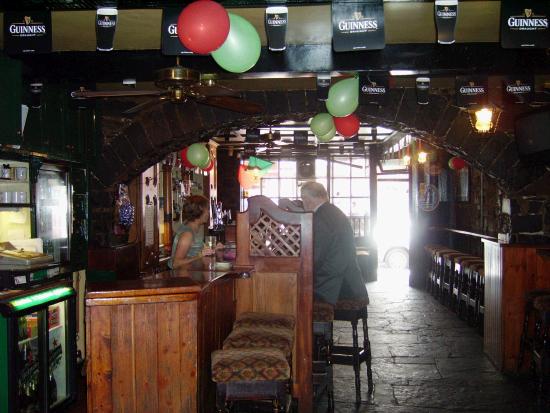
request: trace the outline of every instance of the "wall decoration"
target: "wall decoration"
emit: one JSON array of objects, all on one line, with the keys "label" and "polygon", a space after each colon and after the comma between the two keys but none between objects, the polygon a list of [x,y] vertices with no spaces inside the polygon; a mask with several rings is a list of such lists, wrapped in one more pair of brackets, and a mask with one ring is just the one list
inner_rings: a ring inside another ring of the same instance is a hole
[{"label": "wall decoration", "polygon": [[370,0],[366,1],[332,1],[332,17],[333,47],[336,52],[362,50],[376,50],[383,49],[385,45],[384,8],[382,0]]},{"label": "wall decoration", "polygon": [[550,13],[550,2],[537,0],[503,0],[501,3],[501,46],[504,48],[550,48],[550,43],[549,17]]}]

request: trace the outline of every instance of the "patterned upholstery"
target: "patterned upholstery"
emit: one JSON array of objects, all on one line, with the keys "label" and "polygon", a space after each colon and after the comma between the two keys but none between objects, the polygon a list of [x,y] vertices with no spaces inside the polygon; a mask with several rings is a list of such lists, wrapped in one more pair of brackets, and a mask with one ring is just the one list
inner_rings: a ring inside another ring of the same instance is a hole
[{"label": "patterned upholstery", "polygon": [[335,308],[337,310],[360,310],[366,307],[369,303],[369,300],[367,296],[366,298],[348,299],[341,299],[336,303]]},{"label": "patterned upholstery", "polygon": [[254,328],[258,327],[283,328],[293,330],[295,325],[295,318],[291,315],[277,314],[262,312],[247,312],[240,315],[234,324],[234,328],[246,327],[250,327]]},{"label": "patterned upholstery", "polygon": [[323,301],[314,301],[313,306],[313,322],[330,322],[334,320],[334,305],[330,304]]},{"label": "patterned upholstery", "polygon": [[275,348],[281,350],[286,357],[290,359],[293,343],[293,330],[289,330],[285,328],[273,328],[259,327],[253,328],[243,327],[239,327],[232,330],[230,334],[225,340],[223,344],[223,349],[250,348],[262,347],[265,348]]},{"label": "patterned upholstery", "polygon": [[280,350],[273,348],[249,348],[245,349],[236,349],[218,350],[212,353],[212,381],[219,383],[223,383],[239,381],[281,381],[290,379],[290,367],[284,355]]}]

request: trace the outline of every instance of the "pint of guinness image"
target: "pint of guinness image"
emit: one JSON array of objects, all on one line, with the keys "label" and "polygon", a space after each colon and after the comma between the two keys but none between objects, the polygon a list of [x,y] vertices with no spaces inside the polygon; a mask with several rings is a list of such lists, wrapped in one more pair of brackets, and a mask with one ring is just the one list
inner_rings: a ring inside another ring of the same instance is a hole
[{"label": "pint of guinness image", "polygon": [[416,80],[416,90],[417,102],[418,104],[425,105],[429,103],[429,99],[428,94],[429,96],[430,78],[428,77],[417,77]]},{"label": "pint of guinness image", "polygon": [[109,51],[113,50],[113,42],[115,33],[118,10],[115,8],[98,8],[96,15],[96,42],[98,51]]},{"label": "pint of guinness image", "polygon": [[455,28],[458,11],[458,0],[435,0],[435,17],[437,32],[437,41],[441,44],[451,44],[455,42]]},{"label": "pint of guinness image", "polygon": [[288,22],[288,8],[285,6],[271,6],[266,8],[265,20],[265,24],[268,42],[268,49],[274,51],[281,51],[286,49],[286,30]]}]

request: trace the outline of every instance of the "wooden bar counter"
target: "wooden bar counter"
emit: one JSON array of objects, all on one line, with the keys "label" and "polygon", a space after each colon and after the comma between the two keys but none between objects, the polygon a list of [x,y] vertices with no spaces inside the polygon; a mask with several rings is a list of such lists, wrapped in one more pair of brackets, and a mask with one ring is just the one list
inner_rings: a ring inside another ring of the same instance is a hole
[{"label": "wooden bar counter", "polygon": [[146,413],[163,412],[215,412],[214,404],[215,390],[210,380],[210,355],[213,350],[221,348],[223,341],[230,331],[235,317],[234,273],[199,271],[169,271],[156,274],[154,278],[92,284],[88,286],[86,297],[87,377],[87,398],[88,412],[142,412]]}]

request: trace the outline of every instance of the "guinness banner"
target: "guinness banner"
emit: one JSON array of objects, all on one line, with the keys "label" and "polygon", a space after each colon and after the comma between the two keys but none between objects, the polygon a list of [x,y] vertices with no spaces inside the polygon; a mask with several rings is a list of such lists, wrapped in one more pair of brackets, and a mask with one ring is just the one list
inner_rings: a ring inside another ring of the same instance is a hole
[{"label": "guinness banner", "polygon": [[530,103],[533,99],[535,87],[533,75],[522,75],[520,76],[507,76],[503,81],[503,101],[508,104],[523,103]]},{"label": "guinness banner", "polygon": [[6,11],[4,14],[4,51],[9,54],[24,53],[46,53],[51,52],[52,46],[51,23],[51,15],[49,11],[25,12],[10,12]]},{"label": "guinness banner", "polygon": [[370,74],[362,71],[359,75],[359,83],[360,87],[359,96],[359,104],[370,104],[385,105],[388,103],[389,89],[389,74]]},{"label": "guinness banner", "polygon": [[550,2],[538,0],[503,0],[501,3],[501,46],[504,48],[550,48],[550,43],[549,19],[550,9]]},{"label": "guinness banner", "polygon": [[383,0],[369,0],[356,2],[342,1],[332,1],[333,48],[336,52],[362,50],[377,50],[385,48],[384,15]]},{"label": "guinness banner", "polygon": [[471,76],[457,76],[455,81],[456,87],[456,104],[460,107],[467,107],[471,105],[479,105],[486,104],[488,99],[488,77],[480,75],[473,75]]},{"label": "guinness banner", "polygon": [[163,11],[161,29],[161,46],[162,54],[169,55],[192,54],[192,52],[183,46],[178,37],[177,30],[177,20],[183,8],[164,8]]}]

